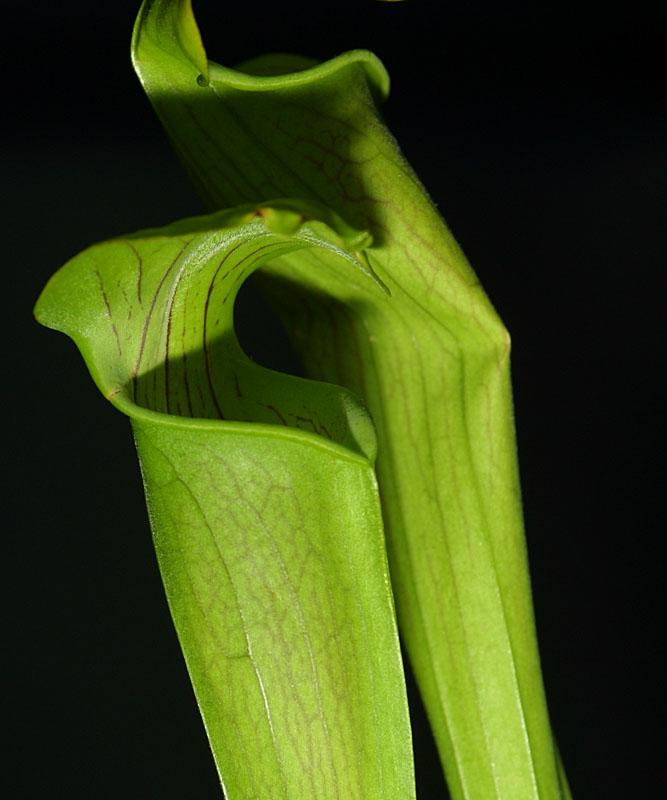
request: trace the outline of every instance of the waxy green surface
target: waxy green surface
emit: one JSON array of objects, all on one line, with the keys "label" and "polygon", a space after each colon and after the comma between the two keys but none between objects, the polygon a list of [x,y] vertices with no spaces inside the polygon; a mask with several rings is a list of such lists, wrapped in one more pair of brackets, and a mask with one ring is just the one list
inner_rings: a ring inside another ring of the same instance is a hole
[{"label": "waxy green surface", "polygon": [[[523,534],[509,375],[509,337],[459,248],[378,116],[377,103],[388,95],[388,76],[373,54],[357,50],[320,65],[296,56],[264,56],[233,71],[207,61],[188,0],[147,0],[139,13],[133,40],[134,66],[178,154],[210,207],[232,210],[98,246],[77,258],[53,279],[37,307],[38,318],[74,337],[103,393],[132,418],[166,591],[228,798],[410,798],[414,793],[407,712],[392,607],[393,591],[400,629],[426,705],[453,800],[521,800],[569,797],[552,738],[539,667]],[[232,298],[247,273],[261,266],[265,289],[283,318],[313,383],[264,370],[245,359],[233,334]],[[376,468],[392,584],[385,566],[383,533],[372,465],[377,445],[366,407],[378,433]]]},{"label": "waxy green surface", "polygon": [[363,397],[376,424],[379,444],[377,466],[392,578],[400,628],[427,708],[454,798],[553,798],[567,794],[552,739],[539,666],[524,542],[509,373],[510,340],[464,256],[377,113],[377,102],[388,97],[389,80],[380,62],[369,52],[355,51],[319,65],[297,57],[263,56],[232,71],[207,60],[188,2],[146,2],[135,29],[133,60],[140,79],[180,157],[211,208],[278,195],[316,200],[375,237],[367,258],[392,295],[370,295],[367,288],[326,270],[317,254],[269,265],[267,285],[311,377],[351,387]]},{"label": "waxy green surface", "polygon": [[409,721],[376,483],[372,467],[376,447],[373,426],[359,399],[345,389],[272,372],[252,363],[241,350],[233,331],[233,302],[242,281],[269,258],[313,248],[322,249],[336,269],[357,274],[379,294],[384,293],[355,249],[369,240],[329,214],[327,224],[314,217],[318,209],[278,201],[271,207],[241,208],[102,243],[80,254],[52,278],[35,308],[38,320],[73,337],[102,393],[132,420],[159,563],[172,613],[228,800],[256,798],[410,798],[414,796]]}]

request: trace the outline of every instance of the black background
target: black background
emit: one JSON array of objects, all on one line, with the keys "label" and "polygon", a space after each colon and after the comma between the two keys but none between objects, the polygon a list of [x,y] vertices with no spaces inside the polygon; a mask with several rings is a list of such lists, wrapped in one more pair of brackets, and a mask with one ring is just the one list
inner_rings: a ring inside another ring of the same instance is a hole
[{"label": "black background", "polygon": [[[576,798],[634,798],[661,794],[663,691],[659,513],[662,509],[663,293],[666,164],[663,59],[667,16],[665,5],[492,2],[307,2],[245,3],[199,0],[196,9],[210,58],[229,64],[268,50],[294,51],[325,58],[355,47],[373,48],[386,63],[394,83],[384,116],[462,245],[513,336],[517,423],[530,556],[543,664],[552,717]],[[4,446],[10,473],[4,568],[7,662],[5,727],[13,743],[4,777],[11,798],[217,798],[220,790],[165,605],[155,563],[131,437],[127,422],[99,396],[71,342],[34,324],[30,309],[47,278],[65,260],[93,241],[201,211],[131,70],[129,40],[136,2],[63,3],[24,3],[3,14],[3,220],[5,360]],[[244,293],[239,311],[246,346],[259,361],[290,367],[290,355],[250,291]],[[446,797],[420,711],[415,714],[420,799]]]}]

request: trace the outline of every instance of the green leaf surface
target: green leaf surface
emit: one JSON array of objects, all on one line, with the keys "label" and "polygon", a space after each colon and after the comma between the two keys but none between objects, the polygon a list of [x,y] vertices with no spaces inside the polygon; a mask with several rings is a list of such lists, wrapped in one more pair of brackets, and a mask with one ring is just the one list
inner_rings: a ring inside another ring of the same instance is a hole
[{"label": "green leaf surface", "polygon": [[105,242],[78,255],[52,278],[35,307],[39,322],[68,334],[77,343],[99,388],[131,420],[139,454],[156,549],[167,596],[226,795],[229,800],[323,798],[409,800],[414,797],[410,728],[373,462],[376,446],[373,425],[358,398],[348,390],[273,372],[251,362],[241,350],[233,330],[233,300],[244,279],[269,259],[319,249],[327,266],[384,294],[358,249],[371,240],[314,204],[279,200],[270,205],[244,207]]},{"label": "green leaf surface", "polygon": [[[367,260],[390,294],[334,268],[319,250],[270,260],[264,286],[286,322],[311,377],[349,387],[363,398],[375,421],[378,437],[377,468],[399,624],[433,728],[454,800],[522,800],[569,797],[551,733],[539,664],[524,540],[513,421],[509,367],[510,339],[461,251],[379,117],[375,104],[388,93],[388,79],[380,62],[370,53],[356,50],[320,65],[295,56],[265,56],[232,70],[207,61],[188,2],[157,0],[144,3],[134,33],[132,61],[176,150],[206,201],[214,209],[284,195],[322,204],[374,237]],[[434,98],[442,93],[433,75],[423,77],[434,82]]]}]

